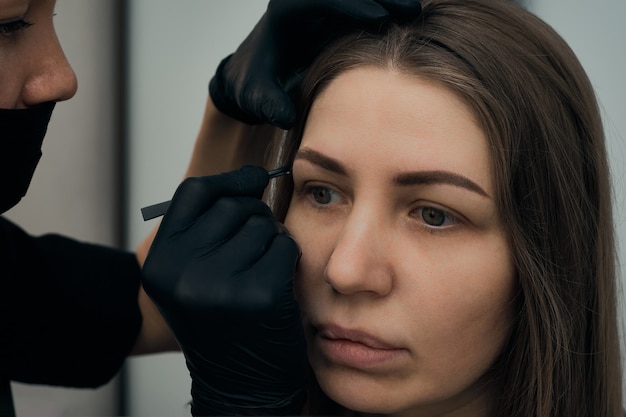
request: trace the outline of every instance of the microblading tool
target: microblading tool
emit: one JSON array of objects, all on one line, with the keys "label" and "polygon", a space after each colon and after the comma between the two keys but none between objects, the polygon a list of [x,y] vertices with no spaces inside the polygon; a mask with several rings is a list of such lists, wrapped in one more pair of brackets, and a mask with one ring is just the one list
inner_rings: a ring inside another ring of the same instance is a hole
[{"label": "microblading tool", "polygon": [[[142,208],[141,211],[144,221],[150,220],[165,214],[172,200],[169,200]],[[287,175],[291,173],[291,167],[287,166],[267,171],[268,177],[270,179],[284,175]]]}]

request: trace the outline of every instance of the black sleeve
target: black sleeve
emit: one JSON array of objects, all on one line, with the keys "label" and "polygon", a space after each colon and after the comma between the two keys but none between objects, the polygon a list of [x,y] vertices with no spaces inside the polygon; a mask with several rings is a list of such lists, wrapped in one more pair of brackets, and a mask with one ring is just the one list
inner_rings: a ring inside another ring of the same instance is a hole
[{"label": "black sleeve", "polygon": [[0,216],[0,374],[0,378],[29,383],[78,387],[97,387],[109,381],[119,370],[135,341],[141,325],[141,315],[137,300],[140,281],[140,269],[133,253],[97,245],[84,243],[56,235],[33,237]]}]

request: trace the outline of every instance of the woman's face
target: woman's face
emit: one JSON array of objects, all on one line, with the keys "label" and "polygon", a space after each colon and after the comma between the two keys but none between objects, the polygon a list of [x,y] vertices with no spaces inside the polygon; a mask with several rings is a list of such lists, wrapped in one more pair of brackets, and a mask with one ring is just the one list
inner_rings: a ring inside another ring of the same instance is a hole
[{"label": "woman's face", "polygon": [[509,334],[514,313],[512,301],[516,286],[510,253],[494,199],[487,139],[465,104],[451,92],[430,81],[377,68],[361,68],[348,71],[335,79],[313,104],[293,167],[294,191],[285,223],[303,250],[296,281],[296,293],[302,310],[310,362],[320,385],[331,398],[349,409],[372,413],[426,415],[481,415],[490,402],[491,388],[484,377],[502,349]]},{"label": "woman's face", "polygon": [[75,94],[77,83],[75,75],[66,59],[57,38],[53,23],[55,0],[0,0],[0,108],[10,109],[30,107],[48,101],[59,101],[69,99]]}]

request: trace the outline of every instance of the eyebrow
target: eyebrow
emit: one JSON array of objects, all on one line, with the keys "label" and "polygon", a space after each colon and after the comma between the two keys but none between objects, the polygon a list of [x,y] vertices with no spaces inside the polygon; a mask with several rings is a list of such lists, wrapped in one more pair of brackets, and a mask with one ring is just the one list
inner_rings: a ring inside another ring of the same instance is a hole
[{"label": "eyebrow", "polygon": [[[452,172],[440,170],[432,170],[430,171],[419,171],[402,173],[394,177],[394,182],[399,185],[403,186],[437,184],[447,184],[466,189],[487,198],[491,198],[484,189],[470,179],[466,177]],[[300,148],[296,154],[294,160],[302,159],[314,164],[326,170],[343,176],[347,176],[347,171],[343,165],[338,161],[310,148]]]}]

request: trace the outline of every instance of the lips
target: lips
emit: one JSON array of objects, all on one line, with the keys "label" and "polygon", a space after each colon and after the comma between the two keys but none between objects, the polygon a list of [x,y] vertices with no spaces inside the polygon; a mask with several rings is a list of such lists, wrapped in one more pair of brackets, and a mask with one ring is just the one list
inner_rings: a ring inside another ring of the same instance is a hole
[{"label": "lips", "polygon": [[317,326],[318,334],[323,338],[333,340],[344,340],[361,344],[374,349],[398,349],[400,348],[384,341],[363,331],[352,329],[348,329],[337,326],[337,325],[328,324]]},{"label": "lips", "polygon": [[344,328],[333,324],[318,325],[314,341],[314,346],[328,363],[362,369],[384,368],[394,364],[399,365],[408,354],[408,350],[361,330]]}]

